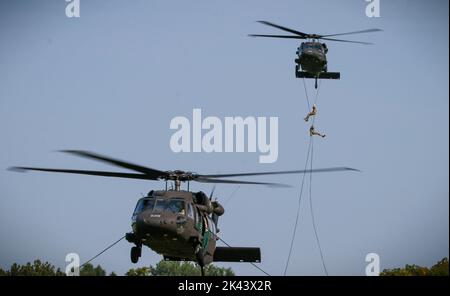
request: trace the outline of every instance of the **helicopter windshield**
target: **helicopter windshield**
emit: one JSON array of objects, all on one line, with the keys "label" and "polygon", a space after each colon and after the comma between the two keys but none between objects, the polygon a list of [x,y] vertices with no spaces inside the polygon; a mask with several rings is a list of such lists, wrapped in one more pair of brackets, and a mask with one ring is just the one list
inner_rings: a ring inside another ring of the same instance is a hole
[{"label": "helicopter windshield", "polygon": [[322,44],[314,43],[305,43],[303,46],[303,50],[316,50],[323,51],[323,49]]},{"label": "helicopter windshield", "polygon": [[154,210],[156,212],[162,212],[166,211],[167,212],[171,212],[177,214],[184,214],[185,211],[184,206],[184,201],[179,199],[172,199],[168,200],[157,200]]},{"label": "helicopter windshield", "polygon": [[137,214],[145,210],[152,209],[153,209],[155,203],[153,199],[140,199],[137,204],[135,209],[134,214]]}]

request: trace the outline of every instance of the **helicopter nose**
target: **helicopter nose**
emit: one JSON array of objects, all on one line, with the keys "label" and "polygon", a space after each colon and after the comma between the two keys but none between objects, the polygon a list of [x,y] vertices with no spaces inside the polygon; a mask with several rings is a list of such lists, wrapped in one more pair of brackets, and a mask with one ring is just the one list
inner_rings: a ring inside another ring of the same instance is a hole
[{"label": "helicopter nose", "polygon": [[144,212],[139,214],[136,218],[136,224],[137,232],[144,234],[150,234],[148,233],[156,234],[160,232],[170,232],[172,224],[167,217],[163,217],[163,215],[157,213],[149,212]]},{"label": "helicopter nose", "polygon": [[159,215],[142,212],[136,218],[136,223],[137,231],[143,233],[145,233],[156,229],[160,227],[162,221],[161,220],[161,216]]}]

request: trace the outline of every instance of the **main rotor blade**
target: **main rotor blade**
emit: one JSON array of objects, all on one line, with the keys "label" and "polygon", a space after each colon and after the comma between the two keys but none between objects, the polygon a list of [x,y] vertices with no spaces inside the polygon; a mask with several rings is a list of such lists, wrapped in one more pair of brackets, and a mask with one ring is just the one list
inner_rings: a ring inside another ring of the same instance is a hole
[{"label": "main rotor blade", "polygon": [[275,38],[292,39],[307,39],[304,37],[300,36],[282,35],[268,35],[254,34],[250,34],[249,37],[262,37]]},{"label": "main rotor blade", "polygon": [[269,22],[265,21],[258,21],[259,23],[273,27],[277,28],[281,30],[289,32],[306,38],[308,35],[308,34],[285,27]]},{"label": "main rotor blade", "polygon": [[167,173],[162,171],[151,168],[138,165],[112,158],[98,154],[86,151],[76,150],[62,150],[61,152],[69,153],[75,155],[82,157],[96,160],[108,163],[120,167],[136,171],[144,174],[155,179],[162,177],[167,175]]},{"label": "main rotor blade", "polygon": [[345,40],[330,38],[321,38],[323,37],[319,38],[323,40],[333,41],[342,42],[351,43],[367,45],[373,45],[373,43],[365,42],[353,41],[349,40]]},{"label": "main rotor blade", "polygon": [[321,35],[321,37],[330,37],[346,35],[357,34],[363,33],[367,33],[383,31],[383,30],[376,28],[372,29],[371,29],[356,31],[343,33],[333,34]]},{"label": "main rotor blade", "polygon": [[199,178],[213,178],[234,177],[250,176],[273,175],[293,174],[314,173],[331,172],[350,171],[354,171],[361,172],[358,170],[353,168],[343,167],[337,167],[333,168],[324,168],[309,170],[303,170],[283,171],[267,172],[249,173],[227,174],[205,175],[198,175]]},{"label": "main rotor blade", "polygon": [[101,171],[79,170],[63,169],[39,168],[31,167],[13,167],[9,170],[18,172],[35,171],[53,172],[62,173],[79,174],[84,175],[88,175],[108,177],[113,177],[133,179],[154,180],[158,180],[149,176],[144,174],[128,173],[113,172]]},{"label": "main rotor blade", "polygon": [[215,179],[209,178],[199,177],[192,180],[195,181],[203,183],[217,183],[234,184],[238,184],[257,185],[264,185],[272,187],[292,187],[286,184],[274,183],[259,182],[245,181],[231,180]]}]

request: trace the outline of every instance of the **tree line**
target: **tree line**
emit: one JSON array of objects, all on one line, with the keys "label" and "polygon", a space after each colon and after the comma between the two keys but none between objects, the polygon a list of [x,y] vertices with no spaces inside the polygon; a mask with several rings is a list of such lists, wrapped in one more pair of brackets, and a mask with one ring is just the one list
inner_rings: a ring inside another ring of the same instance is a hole
[{"label": "tree line", "polygon": [[[127,271],[124,276],[200,276],[200,270],[193,262],[186,262],[166,261],[162,260],[154,266],[134,268]],[[0,276],[63,276],[67,275],[61,269],[56,267],[48,262],[43,262],[36,260],[32,263],[29,262],[24,265],[20,265],[15,263],[11,266],[9,270],[4,270],[0,268]],[[407,265],[403,268],[385,269],[379,276],[449,276],[449,266],[448,257],[445,257],[430,268],[416,265]],[[95,266],[89,263],[80,268],[80,276],[118,276],[115,272],[108,273],[99,265]],[[210,263],[205,269],[205,275],[212,276],[234,276],[235,274],[231,268],[218,267]]]},{"label": "tree line", "polygon": [[[128,270],[125,274],[125,276],[200,276],[200,268],[191,262],[186,262],[166,261],[162,260],[155,265],[156,266],[142,267]],[[23,265],[15,263],[11,266],[9,270],[4,270],[0,268],[0,276],[66,276],[65,272],[48,262],[43,262],[40,260],[36,260],[32,263],[29,262]],[[80,276],[117,276],[116,272],[107,273],[106,270],[99,265],[95,266],[89,263],[80,268]],[[235,274],[231,268],[218,267],[211,264],[205,267],[205,275],[210,276],[234,276]]]},{"label": "tree line", "polygon": [[403,268],[386,269],[379,275],[384,276],[449,276],[449,266],[448,257],[441,260],[431,267],[429,268],[416,265],[407,265]]}]

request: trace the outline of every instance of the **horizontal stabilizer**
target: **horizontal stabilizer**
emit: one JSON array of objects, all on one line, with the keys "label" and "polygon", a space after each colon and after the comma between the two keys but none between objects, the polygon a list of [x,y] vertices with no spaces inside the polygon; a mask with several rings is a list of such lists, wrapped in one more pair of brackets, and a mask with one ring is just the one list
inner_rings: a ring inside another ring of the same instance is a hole
[{"label": "horizontal stabilizer", "polygon": [[[319,74],[318,79],[340,79],[340,73],[338,72],[323,72]],[[307,72],[301,71],[297,71],[296,73],[296,77],[299,78],[306,78],[315,79],[316,77],[316,75]]]},{"label": "horizontal stabilizer", "polygon": [[235,247],[216,247],[213,260],[215,262],[254,262],[259,263],[261,260],[261,255],[260,248]]}]

